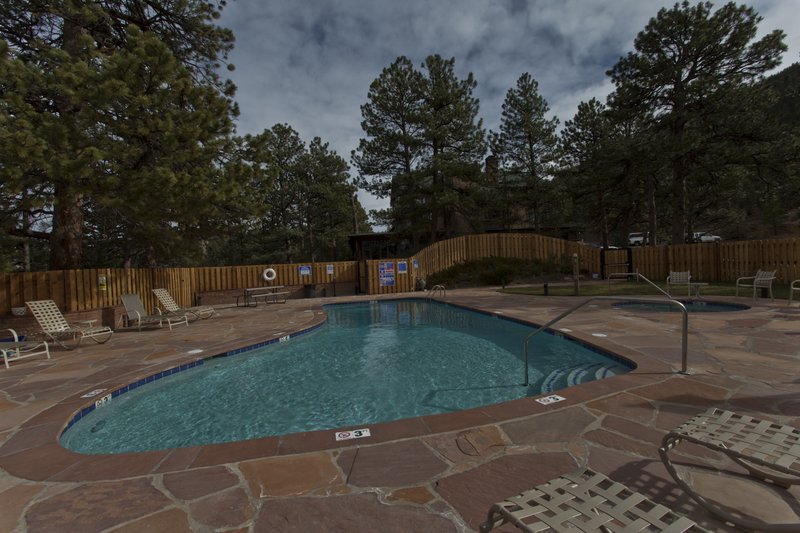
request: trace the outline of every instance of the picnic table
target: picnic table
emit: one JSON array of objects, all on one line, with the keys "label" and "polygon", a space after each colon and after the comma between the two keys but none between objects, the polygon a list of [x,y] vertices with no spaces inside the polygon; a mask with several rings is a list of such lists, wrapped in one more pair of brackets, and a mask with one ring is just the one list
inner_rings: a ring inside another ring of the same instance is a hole
[{"label": "picnic table", "polygon": [[290,291],[282,291],[285,287],[281,285],[277,286],[270,286],[249,288],[245,288],[241,295],[237,296],[237,306],[257,306],[260,299],[267,303],[285,303],[288,295]]}]

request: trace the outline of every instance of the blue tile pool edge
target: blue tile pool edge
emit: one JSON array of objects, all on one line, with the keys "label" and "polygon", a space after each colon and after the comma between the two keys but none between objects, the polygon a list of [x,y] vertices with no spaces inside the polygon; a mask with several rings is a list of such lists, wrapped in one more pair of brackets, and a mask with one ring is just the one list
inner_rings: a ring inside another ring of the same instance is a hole
[{"label": "blue tile pool edge", "polygon": [[190,363],[182,364],[142,378],[134,382],[115,389],[108,393],[96,396],[93,402],[77,411],[61,431],[59,435],[59,439],[77,422],[96,409],[105,402],[104,398],[113,399],[144,385],[154,382],[168,376],[203,365],[208,360],[235,356],[271,345],[289,340],[313,332],[326,324],[326,319],[317,324],[282,337],[278,337],[261,342],[198,359]]}]

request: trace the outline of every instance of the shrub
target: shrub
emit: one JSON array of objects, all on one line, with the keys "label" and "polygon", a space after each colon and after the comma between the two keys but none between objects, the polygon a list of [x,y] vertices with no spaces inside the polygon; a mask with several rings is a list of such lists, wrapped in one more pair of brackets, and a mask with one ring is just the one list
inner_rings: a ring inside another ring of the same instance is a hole
[{"label": "shrub", "polygon": [[449,289],[494,285],[505,285],[515,282],[531,282],[543,278],[547,279],[561,273],[561,268],[553,261],[546,263],[513,258],[490,257],[462,263],[435,274],[430,275],[425,284],[429,287],[438,284],[443,284]]}]

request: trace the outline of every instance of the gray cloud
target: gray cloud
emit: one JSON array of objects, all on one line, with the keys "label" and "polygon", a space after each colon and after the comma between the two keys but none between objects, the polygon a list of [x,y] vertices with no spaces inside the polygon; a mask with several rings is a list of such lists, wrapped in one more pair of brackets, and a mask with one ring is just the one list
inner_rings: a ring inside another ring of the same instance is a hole
[{"label": "gray cloud", "polygon": [[[360,106],[365,103],[369,84],[398,56],[405,55],[418,65],[432,52],[456,59],[456,73],[462,77],[472,71],[478,83],[476,94],[481,103],[481,115],[488,130],[498,128],[503,98],[523,72],[529,72],[539,83],[539,90],[562,123],[574,116],[579,102],[595,97],[603,100],[613,89],[604,72],[632,48],[633,39],[658,9],[675,3],[656,0],[455,0],[402,0],[336,0],[312,2],[281,0],[237,0],[227,5],[219,24],[235,31],[236,47],[230,58],[237,68],[230,76],[238,87],[237,97],[241,110],[238,133],[259,133],[277,123],[289,123],[306,142],[318,135],[347,160],[361,137]],[[790,50],[784,57],[784,66],[798,61],[800,16],[795,0],[759,0],[751,3],[763,18],[760,34],[780,28],[785,31]],[[362,192],[360,201],[369,209],[387,205]]]}]

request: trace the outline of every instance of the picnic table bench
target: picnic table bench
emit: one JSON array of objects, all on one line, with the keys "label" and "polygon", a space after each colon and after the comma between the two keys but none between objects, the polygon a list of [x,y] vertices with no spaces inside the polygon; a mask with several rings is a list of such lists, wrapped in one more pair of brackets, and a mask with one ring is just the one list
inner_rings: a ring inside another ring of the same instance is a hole
[{"label": "picnic table bench", "polygon": [[257,306],[260,299],[267,303],[278,303],[280,298],[281,303],[285,303],[288,295],[290,291],[280,291],[286,287],[282,286],[272,286],[249,288],[245,288],[241,295],[237,296],[237,306],[251,306]]}]

